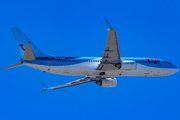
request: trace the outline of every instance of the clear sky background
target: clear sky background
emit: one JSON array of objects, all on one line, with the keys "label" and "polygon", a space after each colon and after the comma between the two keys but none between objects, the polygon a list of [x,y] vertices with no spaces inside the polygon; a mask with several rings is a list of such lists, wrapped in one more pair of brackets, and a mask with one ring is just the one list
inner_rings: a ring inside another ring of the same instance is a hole
[{"label": "clear sky background", "polygon": [[[31,0],[27,1],[21,0],[0,0],[0,42],[0,55],[1,57],[0,68],[2,68],[18,62],[21,56],[14,38],[10,30],[10,26],[16,26],[41,50],[46,53],[59,56],[74,56],[101,57],[106,44],[107,36],[107,27],[102,16],[105,16],[116,30],[118,35],[120,49],[122,57],[150,57],[168,60],[178,67],[180,67],[180,54],[180,1],[178,0],[152,0],[148,1],[142,0],[65,0]],[[41,95],[39,94],[43,88],[38,81],[39,77],[49,87],[66,83],[83,77],[85,76],[66,76],[47,73],[24,66],[1,71],[0,69],[0,120],[32,120],[40,119],[44,120],[57,119],[65,120],[72,119],[88,120],[97,119],[146,120],[180,120],[180,72],[170,76],[160,77],[117,77],[118,81],[118,86],[114,88],[102,88],[92,82],[87,84],[58,90],[48,90]]]}]

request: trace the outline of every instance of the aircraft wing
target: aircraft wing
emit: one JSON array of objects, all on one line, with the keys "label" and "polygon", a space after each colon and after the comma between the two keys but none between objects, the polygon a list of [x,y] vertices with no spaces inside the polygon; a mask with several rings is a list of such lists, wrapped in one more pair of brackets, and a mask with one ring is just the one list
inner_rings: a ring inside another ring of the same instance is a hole
[{"label": "aircraft wing", "polygon": [[79,79],[75,81],[70,82],[65,84],[53,87],[49,87],[49,88],[41,81],[40,81],[43,87],[44,86],[47,88],[43,88],[45,89],[39,94],[42,94],[45,90],[49,89],[53,89],[54,90],[68,87],[79,85],[93,81],[89,78],[91,77],[84,77],[86,78]]},{"label": "aircraft wing", "polygon": [[103,53],[103,56],[101,62],[98,66],[96,70],[114,70],[118,69],[114,67],[115,66],[110,63],[115,62],[113,63],[117,62],[118,63],[121,59],[119,47],[118,41],[117,34],[116,30],[115,30],[105,17],[104,18],[104,19],[108,27],[108,34],[107,41],[105,49]]}]

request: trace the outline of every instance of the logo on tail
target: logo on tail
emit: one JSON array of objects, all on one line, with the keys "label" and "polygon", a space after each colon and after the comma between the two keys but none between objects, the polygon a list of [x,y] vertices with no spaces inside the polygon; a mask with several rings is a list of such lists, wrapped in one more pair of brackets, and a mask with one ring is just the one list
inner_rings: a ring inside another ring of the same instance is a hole
[{"label": "logo on tail", "polygon": [[[23,44],[19,44],[19,45],[24,52],[26,50],[23,48]],[[27,42],[30,44],[32,42]]]},{"label": "logo on tail", "polygon": [[19,44],[19,45],[24,52],[26,50],[23,48],[23,44]]}]

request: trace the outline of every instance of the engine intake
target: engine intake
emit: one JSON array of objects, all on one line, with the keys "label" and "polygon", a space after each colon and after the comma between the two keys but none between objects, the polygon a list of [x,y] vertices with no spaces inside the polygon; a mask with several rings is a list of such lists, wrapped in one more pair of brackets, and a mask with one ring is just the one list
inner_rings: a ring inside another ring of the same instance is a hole
[{"label": "engine intake", "polygon": [[135,70],[137,67],[137,65],[135,61],[128,60],[124,60],[118,63],[114,64],[115,66],[116,67],[123,70]]},{"label": "engine intake", "polygon": [[102,87],[116,87],[118,82],[117,83],[117,79],[115,78],[104,78],[98,81],[96,81],[96,85],[97,84]]}]

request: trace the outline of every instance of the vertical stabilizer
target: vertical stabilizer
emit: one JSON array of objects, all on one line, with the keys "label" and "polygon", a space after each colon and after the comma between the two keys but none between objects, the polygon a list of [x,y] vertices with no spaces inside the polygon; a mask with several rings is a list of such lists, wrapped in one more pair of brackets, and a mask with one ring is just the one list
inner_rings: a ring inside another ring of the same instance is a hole
[{"label": "vertical stabilizer", "polygon": [[16,27],[11,27],[11,30],[16,41],[18,45],[18,47],[22,56],[24,55],[25,49],[27,44],[31,44],[32,50],[33,50],[36,57],[48,57],[50,56],[46,54],[39,50],[26,36]]}]

